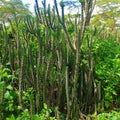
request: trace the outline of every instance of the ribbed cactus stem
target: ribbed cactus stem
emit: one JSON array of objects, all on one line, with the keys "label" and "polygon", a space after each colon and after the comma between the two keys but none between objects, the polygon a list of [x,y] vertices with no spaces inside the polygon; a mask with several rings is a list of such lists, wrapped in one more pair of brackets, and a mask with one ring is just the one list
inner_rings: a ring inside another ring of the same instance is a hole
[{"label": "ribbed cactus stem", "polygon": [[66,78],[66,84],[65,82],[66,93],[67,105],[67,116],[66,120],[69,120],[70,118],[70,105],[69,94],[69,90],[68,77],[68,65],[66,68],[66,76],[65,74]]}]

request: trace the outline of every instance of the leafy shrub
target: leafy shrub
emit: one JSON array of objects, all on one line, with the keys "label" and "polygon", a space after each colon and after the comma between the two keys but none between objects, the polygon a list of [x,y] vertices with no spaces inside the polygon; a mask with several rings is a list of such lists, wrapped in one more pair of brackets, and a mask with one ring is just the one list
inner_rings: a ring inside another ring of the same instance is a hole
[{"label": "leafy shrub", "polygon": [[[114,40],[109,38],[109,40],[98,40],[95,44],[93,48],[93,55],[96,61],[96,69],[95,67],[96,75],[96,79],[102,83],[102,88],[104,92],[101,94],[104,95],[105,104],[105,108],[110,108],[114,101],[118,101],[117,102],[118,105],[120,102],[120,96],[119,98],[120,92],[120,86],[119,88],[120,80],[120,58],[120,48],[118,43]],[[114,105],[116,104],[115,102]]]},{"label": "leafy shrub", "polygon": [[14,81],[16,78],[15,76],[10,74],[10,69],[6,68],[0,68],[0,104],[3,106],[0,108],[2,112],[2,114],[4,119],[10,115],[12,114],[10,113],[14,114],[18,114],[20,110],[18,109],[20,108],[18,104],[18,92],[19,91],[15,90],[14,85]]},{"label": "leafy shrub", "polygon": [[102,113],[98,115],[97,116],[95,119],[96,120],[120,120],[120,112],[114,111],[112,111],[108,113]]},{"label": "leafy shrub", "polygon": [[41,110],[40,114],[36,114],[30,115],[28,109],[26,109],[16,118],[13,114],[8,118],[5,120],[31,120],[29,119],[36,120],[56,120],[55,117],[51,117],[50,115],[52,111],[51,110],[50,108],[49,110],[46,104],[44,104],[44,108]]},{"label": "leafy shrub", "polygon": [[[21,107],[19,106],[18,99],[18,92],[16,88],[15,90],[14,79],[16,79],[16,77],[15,76],[10,74],[10,70],[7,68],[0,68],[0,104],[2,104],[2,108],[1,107],[0,109],[2,109],[2,114],[2,118],[8,120],[31,120],[29,119],[36,120],[56,120],[55,117],[51,117],[50,115],[52,111],[51,110],[50,108],[49,110],[46,104],[44,104],[44,108],[40,111],[40,114],[35,114],[31,115],[28,109],[26,109],[22,111],[21,112]],[[26,92],[24,92],[24,97],[23,95],[24,102],[29,102],[33,95],[33,91],[34,92],[32,88],[31,88]],[[26,105],[30,104],[31,103],[26,103]]]}]

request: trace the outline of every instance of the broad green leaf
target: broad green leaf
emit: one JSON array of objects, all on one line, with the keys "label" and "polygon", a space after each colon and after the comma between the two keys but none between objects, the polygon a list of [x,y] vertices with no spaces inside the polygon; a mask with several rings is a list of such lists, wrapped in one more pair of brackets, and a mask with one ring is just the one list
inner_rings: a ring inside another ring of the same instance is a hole
[{"label": "broad green leaf", "polygon": [[46,108],[47,110],[47,104],[44,103],[43,105],[45,110]]},{"label": "broad green leaf", "polygon": [[9,90],[13,90],[13,88],[11,84],[9,84],[6,88]]},{"label": "broad green leaf", "polygon": [[109,101],[105,101],[105,106],[106,108],[110,107],[110,102]]},{"label": "broad green leaf", "polygon": [[16,120],[14,115],[11,115],[11,117],[6,119],[7,120]]},{"label": "broad green leaf", "polygon": [[4,93],[4,98],[9,99],[11,96],[9,91],[6,91],[5,95]]}]

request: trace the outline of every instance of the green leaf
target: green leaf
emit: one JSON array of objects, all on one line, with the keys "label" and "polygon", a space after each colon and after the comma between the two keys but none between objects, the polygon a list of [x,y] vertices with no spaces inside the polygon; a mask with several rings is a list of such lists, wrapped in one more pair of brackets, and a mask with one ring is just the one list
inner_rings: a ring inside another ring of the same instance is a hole
[{"label": "green leaf", "polygon": [[47,104],[44,103],[43,105],[45,110],[46,108],[47,110]]},{"label": "green leaf", "polygon": [[8,100],[13,99],[13,97],[13,95],[12,97],[9,91],[6,91],[5,95],[4,93],[4,98],[6,99],[10,99]]},{"label": "green leaf", "polygon": [[110,102],[109,101],[105,101],[105,106],[106,108],[110,107]]},{"label": "green leaf", "polygon": [[40,119],[39,115],[32,115],[32,120],[40,120]]},{"label": "green leaf", "polygon": [[9,76],[8,75],[7,72],[4,72],[2,76],[5,77]]},{"label": "green leaf", "polygon": [[8,85],[6,88],[9,90],[13,90],[13,89],[12,85]]},{"label": "green leaf", "polygon": [[0,73],[0,83],[2,79],[2,75]]},{"label": "green leaf", "polygon": [[14,115],[11,115],[11,117],[6,119],[7,120],[16,120]]},{"label": "green leaf", "polygon": [[114,116],[110,119],[113,120],[119,120],[117,118],[119,117],[116,116]]}]

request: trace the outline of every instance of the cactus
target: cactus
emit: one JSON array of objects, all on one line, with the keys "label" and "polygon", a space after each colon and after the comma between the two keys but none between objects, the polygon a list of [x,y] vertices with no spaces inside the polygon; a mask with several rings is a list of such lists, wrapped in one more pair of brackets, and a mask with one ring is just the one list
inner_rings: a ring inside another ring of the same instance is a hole
[{"label": "cactus", "polygon": [[[89,100],[93,91],[91,90],[94,88],[93,83],[94,77],[93,79],[94,65],[91,54],[92,50],[92,46],[94,38],[91,35],[87,34],[86,29],[90,33],[88,26],[89,24],[88,18],[87,11],[84,11],[85,4],[83,0],[81,4],[82,6],[82,14],[85,13],[86,17],[79,14],[73,16],[73,18],[67,18],[64,14],[65,3],[63,1],[60,3],[61,9],[61,16],[58,10],[57,2],[58,1],[54,0],[54,6],[52,7],[46,4],[46,0],[42,1],[43,8],[39,8],[37,0],[36,1],[35,10],[36,16],[34,17],[29,15],[24,18],[24,21],[19,21],[17,26],[13,21],[9,21],[10,23],[11,32],[16,33],[12,43],[12,42],[8,40],[8,31],[6,26],[2,25],[2,32],[4,41],[4,46],[2,46],[2,49],[6,48],[5,49],[4,55],[0,56],[0,62],[5,63],[3,62],[10,61],[13,71],[19,71],[15,73],[19,79],[19,102],[24,106],[25,103],[22,99],[22,91],[29,89],[32,86],[34,90],[34,94],[35,98],[30,102],[29,108],[32,114],[39,111],[42,107],[43,103],[45,102],[54,109],[55,106],[58,106],[59,110],[65,113],[67,112],[67,119],[73,119],[79,116],[80,110],[81,112],[83,108],[87,109],[88,107]],[[83,44],[86,46],[86,51],[84,51]],[[82,64],[83,60],[85,60],[86,64]],[[92,32],[96,35],[96,30]],[[33,107],[33,102],[35,104]],[[22,24],[22,27],[19,26]]]},{"label": "cactus", "polygon": [[37,17],[39,18],[40,24],[43,24],[53,30],[56,30],[57,27],[56,22],[55,8],[53,7],[51,11],[51,8],[50,3],[47,7],[46,4],[46,0],[42,1],[43,9],[39,9],[38,1],[36,0],[35,11]]}]

